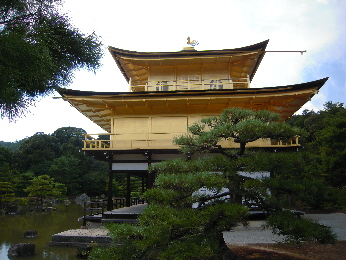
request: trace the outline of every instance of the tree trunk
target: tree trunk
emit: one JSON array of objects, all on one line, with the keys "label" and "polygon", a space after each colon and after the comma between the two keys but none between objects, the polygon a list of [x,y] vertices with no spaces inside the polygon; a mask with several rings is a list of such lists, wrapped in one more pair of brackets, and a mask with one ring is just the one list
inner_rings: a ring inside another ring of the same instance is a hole
[{"label": "tree trunk", "polygon": [[218,254],[219,258],[217,259],[224,260],[240,260],[243,259],[236,254],[230,249],[227,246],[224,240],[222,231],[217,234],[218,245],[219,247]]},{"label": "tree trunk", "polygon": [[240,148],[238,152],[236,153],[237,157],[239,157],[243,155],[245,151],[246,145],[246,143],[242,142],[240,144]]}]

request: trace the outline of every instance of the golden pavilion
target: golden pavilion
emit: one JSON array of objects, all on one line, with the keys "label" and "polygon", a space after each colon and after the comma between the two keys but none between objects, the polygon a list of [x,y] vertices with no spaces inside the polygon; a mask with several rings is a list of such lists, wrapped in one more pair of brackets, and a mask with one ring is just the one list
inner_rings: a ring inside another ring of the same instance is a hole
[{"label": "golden pavilion", "polygon": [[[185,156],[179,153],[178,148],[172,141],[174,137],[187,133],[188,126],[205,117],[218,114],[227,107],[238,107],[257,110],[267,110],[280,113],[282,122],[290,117],[315,95],[329,78],[294,85],[259,88],[250,88],[251,82],[266,52],[268,40],[260,43],[245,47],[233,49],[198,51],[191,47],[185,47],[182,51],[174,52],[136,52],[109,47],[109,51],[128,84],[128,92],[98,92],[63,89],[60,93],[63,99],[67,101],[84,115],[105,130],[104,135],[111,138],[96,138],[100,135],[87,134],[84,143],[84,151],[95,158],[109,162],[110,181],[113,173],[125,173],[139,175],[146,179],[149,188],[154,180],[154,176],[150,176],[147,170],[149,165],[160,161]],[[300,146],[295,139],[287,143],[273,143],[269,140],[259,140],[246,145],[251,148],[260,147],[275,148]],[[230,140],[221,142],[223,147],[235,148],[239,145]]]}]

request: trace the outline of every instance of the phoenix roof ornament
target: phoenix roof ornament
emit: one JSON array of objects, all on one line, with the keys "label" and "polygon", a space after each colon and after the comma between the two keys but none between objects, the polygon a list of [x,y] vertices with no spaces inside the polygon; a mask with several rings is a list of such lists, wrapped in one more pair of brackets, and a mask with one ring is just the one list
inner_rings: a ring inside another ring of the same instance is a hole
[{"label": "phoenix roof ornament", "polygon": [[198,41],[194,40],[191,41],[190,37],[188,37],[187,40],[187,44],[193,46],[195,46],[199,44]]}]

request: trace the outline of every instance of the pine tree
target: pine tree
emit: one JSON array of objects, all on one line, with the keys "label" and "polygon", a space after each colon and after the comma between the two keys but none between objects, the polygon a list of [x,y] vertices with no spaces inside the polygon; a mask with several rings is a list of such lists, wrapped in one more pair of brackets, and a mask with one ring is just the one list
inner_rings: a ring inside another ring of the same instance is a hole
[{"label": "pine tree", "polygon": [[[115,242],[121,241],[122,246],[114,247],[107,249],[97,249],[93,253],[95,259],[123,259],[237,259],[236,255],[228,248],[224,241],[222,232],[230,229],[239,223],[245,223],[248,209],[240,204],[237,198],[245,194],[244,184],[245,178],[239,175],[238,172],[245,162],[242,158],[245,154],[246,143],[262,138],[274,138],[278,140],[285,140],[291,138],[297,134],[296,130],[278,121],[279,115],[266,111],[254,111],[235,108],[225,110],[221,115],[207,118],[189,127],[189,134],[175,139],[175,143],[181,146],[181,150],[185,153],[197,158],[200,153],[200,158],[186,161],[182,160],[165,161],[154,165],[152,169],[157,175],[154,187],[146,192],[144,196],[148,202],[148,207],[140,217],[138,225],[115,225],[109,226]],[[222,147],[219,143],[223,139],[231,139],[240,145],[236,151]],[[218,156],[203,156],[203,152],[216,152],[222,154]]]}]

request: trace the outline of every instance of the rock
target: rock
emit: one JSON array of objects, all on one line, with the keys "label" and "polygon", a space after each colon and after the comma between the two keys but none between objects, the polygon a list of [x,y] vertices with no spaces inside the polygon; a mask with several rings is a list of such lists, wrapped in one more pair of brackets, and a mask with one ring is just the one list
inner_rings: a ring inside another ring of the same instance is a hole
[{"label": "rock", "polygon": [[17,214],[17,213],[19,209],[17,206],[11,206],[7,208],[6,214]]},{"label": "rock", "polygon": [[90,197],[89,197],[84,193],[85,194],[80,195],[82,196],[76,197],[75,202],[78,204],[83,204],[85,202],[90,201]]},{"label": "rock", "polygon": [[44,207],[43,206],[42,211],[47,212],[57,211],[56,210],[56,208],[54,207]]},{"label": "rock", "polygon": [[26,256],[35,254],[35,251],[36,245],[31,243],[20,243],[11,246],[8,251],[8,256]]},{"label": "rock", "polygon": [[23,236],[24,237],[29,238],[33,238],[37,237],[37,231],[35,230],[29,230],[25,232]]},{"label": "rock", "polygon": [[77,248],[77,253],[75,254],[79,257],[82,257],[87,258],[89,255],[93,247],[93,245],[82,245]]}]

